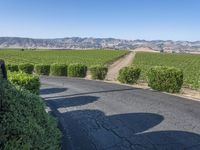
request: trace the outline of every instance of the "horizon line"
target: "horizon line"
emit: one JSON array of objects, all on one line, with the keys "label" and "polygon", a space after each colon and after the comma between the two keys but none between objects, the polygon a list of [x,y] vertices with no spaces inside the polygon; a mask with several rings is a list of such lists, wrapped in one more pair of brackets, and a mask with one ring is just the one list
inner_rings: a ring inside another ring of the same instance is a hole
[{"label": "horizon line", "polygon": [[88,38],[95,39],[112,39],[119,40],[134,41],[165,41],[180,42],[199,42],[200,40],[173,40],[167,39],[169,40],[157,39],[152,40],[140,39],[129,39],[123,38],[107,37],[98,37],[82,36],[74,36],[58,37],[50,38],[52,37],[48,38],[39,38],[35,37],[19,36],[0,36],[0,38],[16,38],[29,39],[44,40],[51,40],[58,39],[73,38],[82,38],[82,39],[86,38],[90,39]]}]

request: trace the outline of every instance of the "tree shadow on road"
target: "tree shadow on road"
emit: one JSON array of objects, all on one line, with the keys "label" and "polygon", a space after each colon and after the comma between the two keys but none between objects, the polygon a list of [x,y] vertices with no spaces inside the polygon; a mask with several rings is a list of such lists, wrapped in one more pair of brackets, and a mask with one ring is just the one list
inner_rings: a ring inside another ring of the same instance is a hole
[{"label": "tree shadow on road", "polygon": [[[45,100],[46,105],[52,110],[49,113],[54,116],[59,120],[59,126],[63,134],[62,143],[62,150],[67,150],[65,149],[73,150],[73,147],[69,139],[69,134],[68,129],[69,131],[68,123],[73,121],[69,118],[68,117],[67,119],[68,115],[63,115],[65,114],[65,110],[61,111],[60,108],[66,108],[74,106],[79,106],[86,105],[90,103],[92,103],[98,100],[99,98],[100,97],[92,96],[79,96],[75,97],[61,98],[56,98],[48,100],[49,99]],[[85,141],[84,147],[89,150],[91,147],[92,149],[94,148],[92,144],[91,146],[89,140],[87,137],[87,135],[85,135],[83,139],[80,139],[81,143]],[[77,132],[81,132],[81,129],[80,131],[75,127],[74,126],[73,130],[77,130]],[[78,139],[79,137],[79,135],[75,135],[77,136]],[[64,118],[61,116],[65,116]],[[79,148],[79,145],[75,145],[78,146]],[[64,121],[66,120],[67,122]],[[80,137],[82,138],[81,135]],[[71,123],[70,125],[72,125]]]},{"label": "tree shadow on road", "polygon": [[67,88],[44,88],[40,89],[40,95],[45,95],[50,94],[61,93],[67,91]]},{"label": "tree shadow on road", "polygon": [[[65,98],[73,96],[80,96],[92,94],[108,93],[118,92],[129,91],[139,90],[136,88],[124,88],[122,89],[105,90],[97,91],[92,91],[80,93],[73,94],[63,95],[48,97],[44,97],[47,99],[54,98],[52,99],[59,98]],[[47,94],[51,94],[49,91]]]},{"label": "tree shadow on road", "polygon": [[[68,129],[68,133],[70,136],[71,145],[72,145],[77,149],[84,149],[91,150],[96,149],[121,150],[123,149],[130,150],[134,149],[139,150],[200,150],[200,135],[191,132],[181,131],[172,131],[168,130],[154,131],[147,131],[160,124],[164,119],[164,117],[158,114],[148,113],[133,113],[125,114],[109,115],[107,116],[102,112],[98,110],[78,110],[64,113],[60,113],[59,116],[65,120],[65,125]],[[69,144],[69,139],[65,138],[68,143],[64,146],[70,145]]]},{"label": "tree shadow on road", "polygon": [[98,100],[99,97],[93,96],[78,96],[76,97],[59,98],[55,98],[48,100],[48,98],[45,102],[48,104],[46,105],[50,105],[53,109],[64,108],[75,106],[79,106],[84,105],[91,103],[92,103]]},{"label": "tree shadow on road", "polygon": [[[164,117],[161,115],[153,113],[141,112],[135,113],[113,114],[107,112],[107,114],[99,110],[91,110],[80,108],[84,110],[75,110],[80,106],[91,104],[97,101],[100,97],[92,96],[88,96],[87,94],[106,92],[107,91],[96,91],[92,92],[68,95],[60,97],[52,97],[49,99],[47,98],[45,102],[51,109],[54,115],[58,118],[63,134],[63,149],[78,150],[134,150],[132,149],[139,150],[200,150],[200,135],[195,133],[184,131],[173,131],[167,130],[168,126],[163,128],[158,126],[164,121]],[[132,88],[130,89],[120,89],[123,90],[133,90]],[[111,90],[114,91],[120,91],[118,90]]]}]

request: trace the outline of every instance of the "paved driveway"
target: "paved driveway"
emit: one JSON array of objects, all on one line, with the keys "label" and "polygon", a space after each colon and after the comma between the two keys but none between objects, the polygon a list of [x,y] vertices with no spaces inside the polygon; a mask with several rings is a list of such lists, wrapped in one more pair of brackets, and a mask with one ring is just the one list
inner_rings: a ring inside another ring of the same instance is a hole
[{"label": "paved driveway", "polygon": [[138,89],[126,86],[95,81],[90,81],[78,79],[72,79],[61,77],[41,77],[42,86],[41,89],[41,96],[43,97],[53,113],[59,120],[64,133],[63,144],[63,149],[76,150],[200,150],[200,102],[185,99],[158,92],[148,90]]}]

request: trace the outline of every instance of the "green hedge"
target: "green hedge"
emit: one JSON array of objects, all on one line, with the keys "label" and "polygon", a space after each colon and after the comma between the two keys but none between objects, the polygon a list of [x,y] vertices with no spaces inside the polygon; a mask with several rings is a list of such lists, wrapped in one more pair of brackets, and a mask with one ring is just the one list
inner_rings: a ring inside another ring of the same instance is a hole
[{"label": "green hedge", "polygon": [[136,83],[140,76],[141,70],[140,68],[132,66],[130,66],[122,68],[119,72],[118,79],[121,83],[132,84]]},{"label": "green hedge", "polygon": [[170,92],[170,93],[174,93],[179,92],[182,86],[183,82],[183,74],[182,70],[172,67],[166,67],[160,66],[162,67],[154,67],[149,70],[147,74],[148,80],[148,84],[151,88],[156,90]]},{"label": "green hedge", "polygon": [[53,76],[67,76],[67,65],[63,64],[52,64],[50,67],[50,74]]},{"label": "green hedge", "polygon": [[53,150],[60,150],[61,133],[57,127],[57,122],[45,112],[45,107],[42,99],[38,96],[27,91],[23,89],[18,89],[6,81],[0,80],[0,92],[2,104],[0,114],[0,149],[5,150],[44,150],[48,149]]},{"label": "green hedge", "polygon": [[32,74],[34,69],[34,65],[32,64],[20,64],[19,66],[19,70],[23,72],[28,74]]},{"label": "green hedge", "polygon": [[82,78],[86,76],[87,70],[87,66],[82,64],[70,64],[68,67],[68,76],[71,77],[82,77]]},{"label": "green hedge", "polygon": [[50,65],[38,64],[39,65],[35,65],[34,70],[36,74],[41,75],[49,75],[50,73]]},{"label": "green hedge", "polygon": [[7,66],[6,64],[6,69],[11,72],[19,71],[18,65],[12,64],[8,64]]},{"label": "green hedge", "polygon": [[12,72],[14,73],[9,73],[8,76],[9,81],[13,84],[20,87],[30,91],[31,92],[37,94],[39,94],[40,83],[39,78],[38,76],[28,74],[21,72]]},{"label": "green hedge", "polygon": [[97,65],[95,66],[91,66],[89,69],[93,80],[94,79],[104,80],[108,71],[108,68],[103,66]]}]

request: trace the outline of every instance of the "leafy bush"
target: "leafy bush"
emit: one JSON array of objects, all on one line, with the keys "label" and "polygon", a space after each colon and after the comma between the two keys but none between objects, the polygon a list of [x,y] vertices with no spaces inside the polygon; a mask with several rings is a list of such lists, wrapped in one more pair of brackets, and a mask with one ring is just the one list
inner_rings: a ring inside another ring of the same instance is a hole
[{"label": "leafy bush", "polygon": [[63,64],[52,64],[50,67],[50,74],[54,76],[67,76],[67,65]]},{"label": "leafy bush", "polygon": [[132,84],[136,83],[140,76],[141,70],[140,68],[132,66],[130,66],[122,68],[119,72],[118,79],[121,83]]},{"label": "leafy bush", "polygon": [[183,74],[182,70],[172,67],[166,67],[160,66],[162,67],[154,67],[149,70],[147,74],[148,78],[148,84],[151,88],[156,90],[169,92],[172,93],[179,92],[182,86],[183,82]]},{"label": "leafy bush", "polygon": [[82,64],[70,64],[68,67],[68,76],[71,77],[85,77],[87,72],[87,66]]},{"label": "leafy bush", "polygon": [[9,150],[28,150],[32,149],[43,150],[45,149],[58,150],[60,149],[60,145],[61,135],[57,125],[56,121],[45,112],[45,108],[42,99],[38,96],[27,91],[23,89],[18,89],[5,80],[0,80],[0,93],[1,97],[0,99],[2,104],[0,114],[0,149]]},{"label": "leafy bush", "polygon": [[42,64],[38,65],[35,65],[35,68],[34,69],[36,74],[41,75],[49,75],[50,71],[50,65],[47,65]]},{"label": "leafy bush", "polygon": [[28,74],[21,72],[12,72],[14,73],[9,73],[8,76],[9,81],[16,86],[20,86],[18,87],[28,90],[33,93],[38,94],[39,94],[40,83],[39,78],[38,76]]},{"label": "leafy bush", "polygon": [[34,65],[32,64],[20,64],[19,66],[19,70],[23,72],[28,74],[32,74],[34,69]]},{"label": "leafy bush", "polygon": [[90,68],[90,72],[92,76],[92,79],[95,79],[104,80],[106,76],[108,69],[108,68],[103,66],[97,65],[95,66],[91,66]]},{"label": "leafy bush", "polygon": [[9,64],[7,65],[6,66],[7,70],[11,72],[19,71],[18,65],[13,64]]}]

